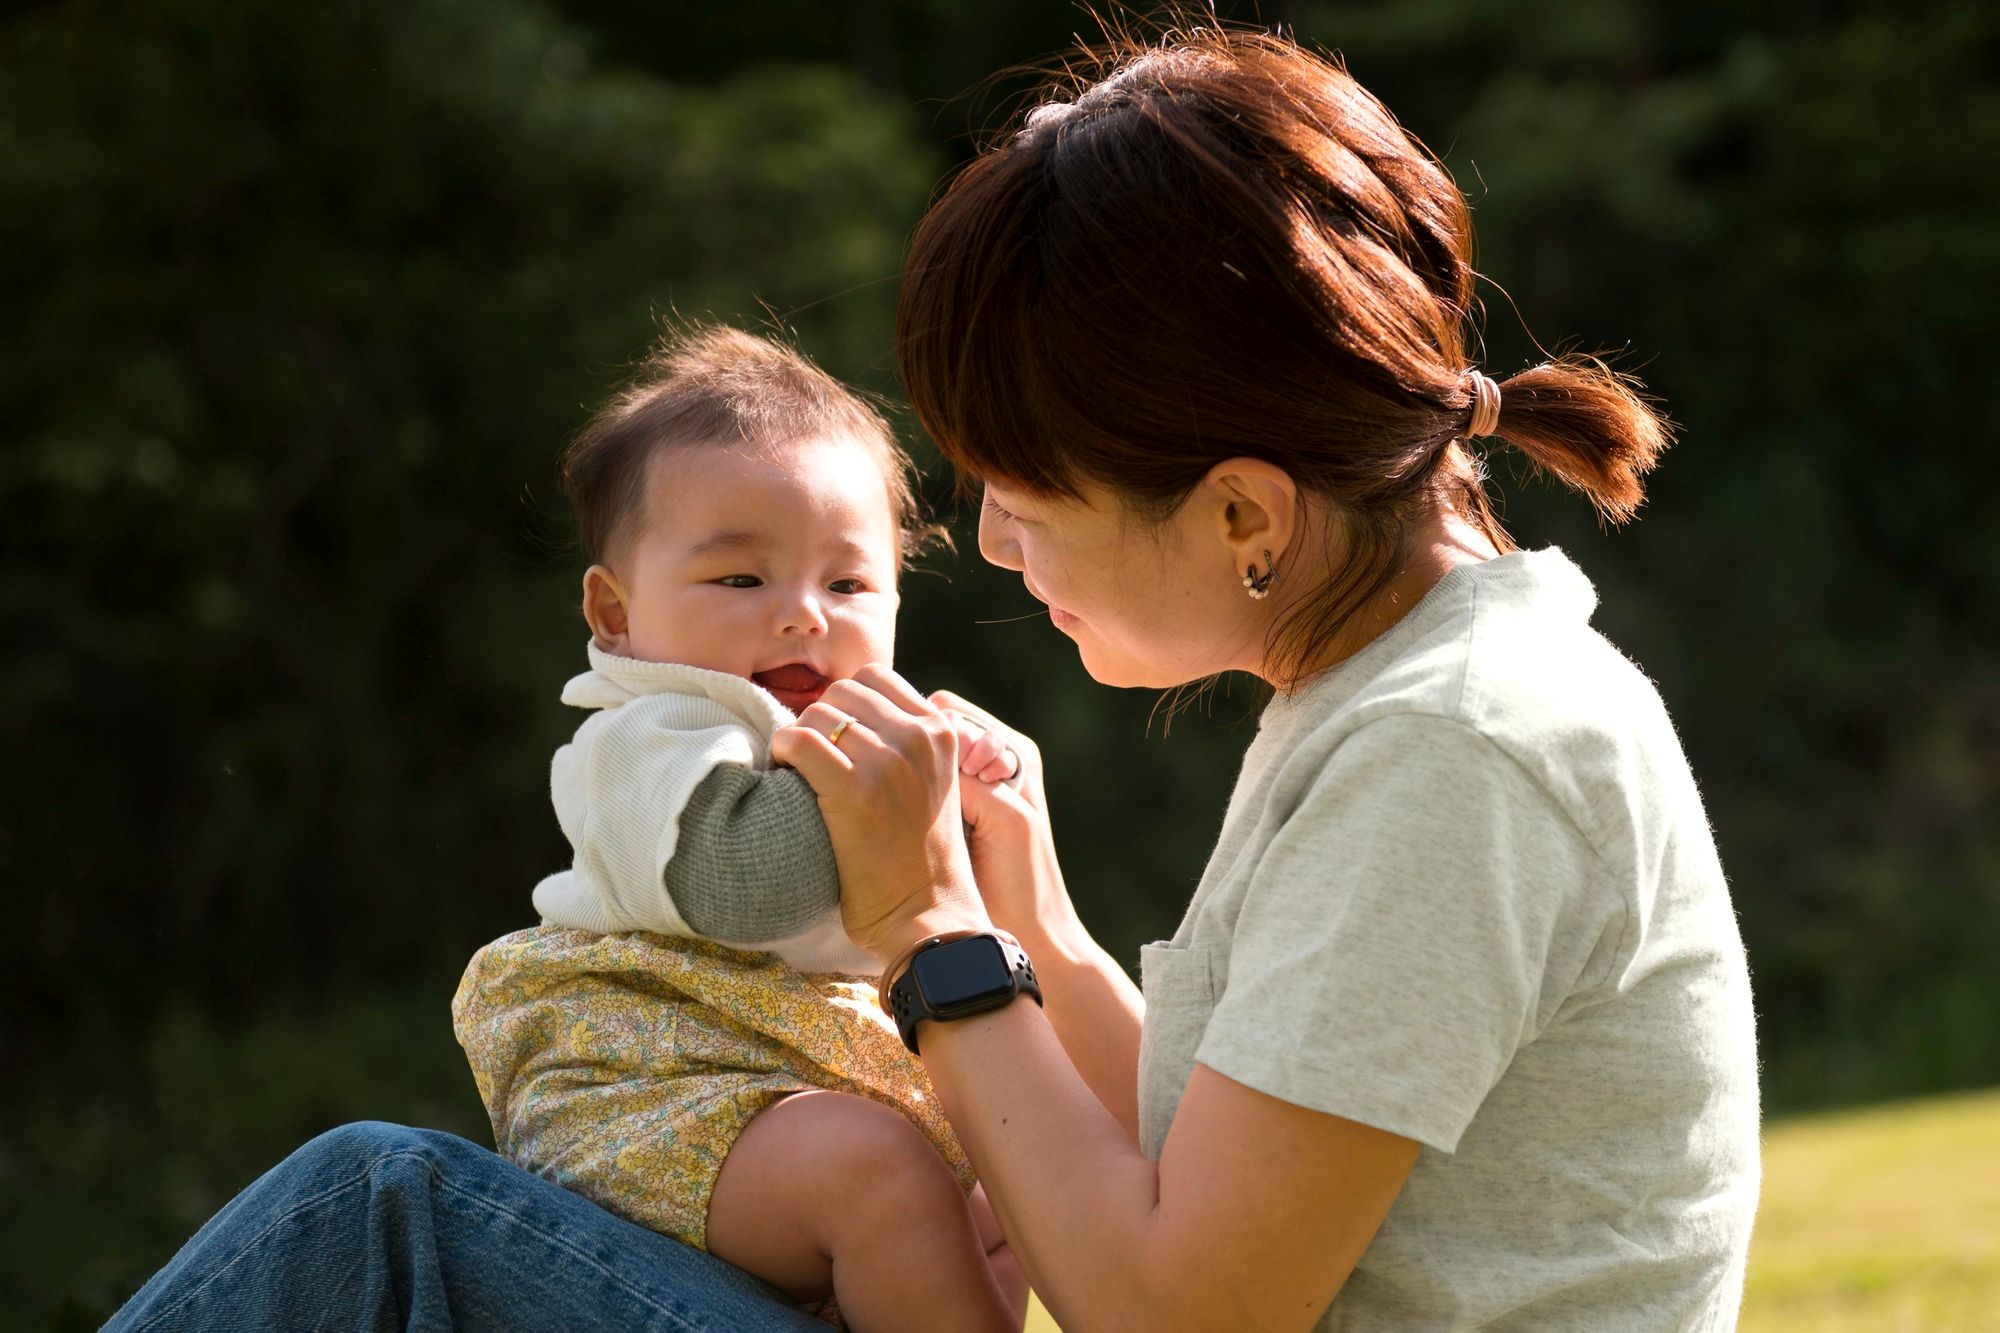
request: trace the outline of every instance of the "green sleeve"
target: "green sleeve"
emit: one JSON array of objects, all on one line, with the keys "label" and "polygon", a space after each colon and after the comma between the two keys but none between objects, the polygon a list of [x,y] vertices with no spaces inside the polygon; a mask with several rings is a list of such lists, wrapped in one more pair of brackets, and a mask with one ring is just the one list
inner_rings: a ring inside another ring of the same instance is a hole
[{"label": "green sleeve", "polygon": [[754,770],[727,763],[716,768],[694,790],[682,811],[676,849],[665,870],[665,886],[677,910],[690,927],[707,938],[756,945],[794,935],[839,910],[839,880],[828,833],[811,786],[793,769]]}]

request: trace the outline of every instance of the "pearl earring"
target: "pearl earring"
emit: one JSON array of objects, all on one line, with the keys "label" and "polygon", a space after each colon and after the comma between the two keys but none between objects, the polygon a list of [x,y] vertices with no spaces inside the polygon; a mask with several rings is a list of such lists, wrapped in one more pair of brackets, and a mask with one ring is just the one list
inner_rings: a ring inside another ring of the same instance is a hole
[{"label": "pearl earring", "polygon": [[1267,571],[1260,578],[1257,574],[1255,564],[1250,565],[1242,582],[1252,600],[1263,600],[1269,596],[1271,586],[1278,578],[1273,557],[1269,549],[1264,549],[1263,554]]}]

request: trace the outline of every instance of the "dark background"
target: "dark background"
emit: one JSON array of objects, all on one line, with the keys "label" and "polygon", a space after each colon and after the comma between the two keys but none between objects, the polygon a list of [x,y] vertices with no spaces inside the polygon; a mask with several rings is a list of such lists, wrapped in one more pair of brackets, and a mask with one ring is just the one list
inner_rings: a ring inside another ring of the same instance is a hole
[{"label": "dark background", "polygon": [[[528,888],[566,857],[545,793],[548,754],[575,725],[555,696],[581,658],[577,560],[553,486],[553,455],[670,313],[785,322],[832,371],[893,394],[889,321],[901,246],[933,187],[1026,85],[995,71],[1052,54],[1093,21],[1063,0],[713,4],[133,2],[33,6],[0,19],[0,636],[0,877],[12,901],[0,942],[0,1325],[92,1327],[235,1189],[320,1128],[368,1116],[488,1133],[445,1010],[460,968],[479,943],[530,921]],[[1544,345],[1620,348],[1684,427],[1636,527],[1604,535],[1582,502],[1499,472],[1523,544],[1562,543],[1599,584],[1599,625],[1659,682],[1704,789],[1748,940],[1774,1112],[2000,1081],[2000,580],[1992,560],[2000,245],[2000,10],[1985,4],[1398,1],[1263,7],[1332,49],[1447,161],[1474,205],[1488,308],[1486,368],[1503,377]],[[908,583],[901,666],[918,682],[979,698],[1044,744],[1069,879],[1088,921],[1121,958],[1173,927],[1212,838],[1257,699],[1241,681],[1167,727],[1152,695],[1097,688],[1019,590],[978,564],[963,514],[961,549]],[[948,513],[950,479],[905,421]]]}]

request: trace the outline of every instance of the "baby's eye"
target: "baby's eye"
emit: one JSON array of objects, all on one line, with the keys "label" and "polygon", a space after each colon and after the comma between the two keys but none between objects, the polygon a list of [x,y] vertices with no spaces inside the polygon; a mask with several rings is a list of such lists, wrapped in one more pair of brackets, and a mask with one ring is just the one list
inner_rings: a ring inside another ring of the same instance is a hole
[{"label": "baby's eye", "polygon": [[867,591],[867,586],[863,580],[855,578],[843,578],[831,582],[828,586],[828,590],[837,594],[846,595],[853,595]]},{"label": "baby's eye", "polygon": [[746,574],[732,574],[716,580],[720,585],[731,588],[747,589],[762,586],[762,580],[755,576]]}]

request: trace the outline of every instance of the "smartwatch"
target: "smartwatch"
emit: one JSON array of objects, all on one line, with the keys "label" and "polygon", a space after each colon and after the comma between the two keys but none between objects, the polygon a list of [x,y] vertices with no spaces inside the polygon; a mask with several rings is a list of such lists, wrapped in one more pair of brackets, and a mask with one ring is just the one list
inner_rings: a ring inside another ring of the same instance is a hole
[{"label": "smartwatch", "polygon": [[1041,1005],[1043,997],[1030,960],[1017,941],[1001,933],[965,931],[935,936],[920,943],[884,975],[885,1010],[893,1017],[903,1041],[912,1053],[918,1053],[917,1025],[925,1020],[952,1021],[1000,1008],[1025,993]]}]

